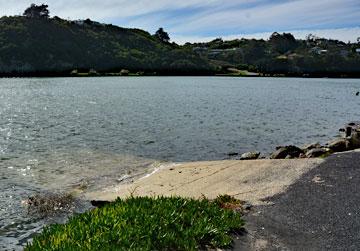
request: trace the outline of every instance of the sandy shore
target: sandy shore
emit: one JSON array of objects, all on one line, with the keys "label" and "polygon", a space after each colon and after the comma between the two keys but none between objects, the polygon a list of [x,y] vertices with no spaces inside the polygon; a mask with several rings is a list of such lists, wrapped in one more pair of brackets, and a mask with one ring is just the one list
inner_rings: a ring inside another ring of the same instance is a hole
[{"label": "sandy shore", "polygon": [[263,204],[263,199],[285,191],[291,185],[305,173],[309,171],[321,163],[323,159],[307,159],[273,160],[265,159],[261,160],[242,161],[236,160],[212,161],[183,163],[166,166],[154,173],[129,184],[120,185],[115,187],[110,187],[105,190],[86,194],[86,198],[93,200],[113,200],[119,197],[123,198],[130,195],[139,196],[159,196],[157,195],[171,196],[175,195],[180,196],[198,198],[204,196],[208,198],[214,198],[219,195],[223,194],[227,194],[256,205]]}]

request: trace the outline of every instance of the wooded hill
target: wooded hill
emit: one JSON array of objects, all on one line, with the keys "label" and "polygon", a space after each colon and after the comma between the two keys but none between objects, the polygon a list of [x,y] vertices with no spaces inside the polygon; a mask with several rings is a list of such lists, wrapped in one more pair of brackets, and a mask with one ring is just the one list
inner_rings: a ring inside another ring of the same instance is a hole
[{"label": "wooded hill", "polygon": [[310,35],[304,40],[298,40],[290,33],[273,33],[268,40],[240,39],[225,41],[219,38],[207,43],[187,43],[182,46],[170,42],[168,34],[161,28],[153,35],[139,29],[127,29],[112,25],[95,22],[89,19],[73,21],[65,20],[58,17],[50,18],[47,4],[39,5],[32,4],[21,16],[0,18],[0,76],[63,76],[74,75],[78,76],[99,75],[126,75],[130,73],[141,75],[206,75],[223,74],[227,75],[298,76],[331,77],[360,77],[360,38],[358,43],[345,43],[341,41],[325,39]]},{"label": "wooded hill", "polygon": [[187,49],[160,39],[142,30],[121,28],[110,24],[102,24],[89,20],[70,21],[61,19],[57,17],[51,18],[19,16],[15,17],[0,17],[0,75],[51,75],[68,75],[75,70],[79,72],[113,72],[117,73],[124,69],[134,72],[145,72],[145,74],[167,74],[186,75],[211,74],[215,68],[209,64],[207,60],[200,57],[191,49]]}]

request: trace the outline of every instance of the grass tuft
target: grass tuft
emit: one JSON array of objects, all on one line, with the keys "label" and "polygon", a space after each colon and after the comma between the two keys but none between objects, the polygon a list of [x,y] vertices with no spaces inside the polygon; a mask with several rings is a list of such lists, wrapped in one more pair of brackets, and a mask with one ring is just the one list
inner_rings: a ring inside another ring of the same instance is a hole
[{"label": "grass tuft", "polygon": [[212,201],[220,207],[226,209],[230,209],[238,211],[243,211],[243,206],[245,203],[246,202],[237,199],[229,195],[220,195],[215,199]]},{"label": "grass tuft", "polygon": [[165,197],[152,198],[148,197],[131,197],[124,200],[119,198],[113,203],[109,204],[102,208],[98,208],[77,216],[72,217],[66,225],[57,224],[46,227],[41,234],[34,238],[33,242],[28,244],[24,250],[30,251],[35,250],[90,250],[195,250],[206,247],[225,247],[230,245],[232,241],[229,233],[241,228],[244,224],[239,213],[219,207],[218,203],[205,199],[199,200],[187,199],[176,197],[169,198]]}]

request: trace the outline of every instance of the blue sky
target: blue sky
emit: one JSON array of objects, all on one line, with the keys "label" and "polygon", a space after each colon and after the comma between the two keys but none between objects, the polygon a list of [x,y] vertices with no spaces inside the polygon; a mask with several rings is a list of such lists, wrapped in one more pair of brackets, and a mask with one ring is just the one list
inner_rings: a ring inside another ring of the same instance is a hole
[{"label": "blue sky", "polygon": [[83,19],[88,18],[102,22],[115,24],[120,26],[141,28],[153,33],[159,27],[163,27],[169,33],[172,40],[181,43],[188,41],[207,41],[217,37],[228,39],[245,37],[250,38],[268,38],[272,32],[292,32],[297,38],[302,38],[311,33],[322,37],[333,38],[345,41],[355,41],[360,35],[360,0],[226,0],[180,0],[140,0],[136,1],[124,0],[83,0],[79,1],[69,0],[28,1],[24,0],[11,1],[7,0],[0,0],[0,15],[17,15],[22,13],[24,9],[33,2],[39,4],[45,1],[49,6],[51,15],[57,15],[64,18],[75,19]]}]

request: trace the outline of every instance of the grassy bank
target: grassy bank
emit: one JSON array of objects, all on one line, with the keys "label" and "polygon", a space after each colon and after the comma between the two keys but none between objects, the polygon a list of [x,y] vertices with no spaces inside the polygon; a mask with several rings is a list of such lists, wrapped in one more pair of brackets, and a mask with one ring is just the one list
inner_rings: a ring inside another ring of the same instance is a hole
[{"label": "grassy bank", "polygon": [[118,199],[113,203],[109,204],[102,208],[98,208],[72,218],[64,225],[53,225],[45,228],[42,234],[34,238],[32,244],[28,244],[25,250],[144,250],[195,250],[206,247],[224,247],[231,245],[231,238],[229,234],[233,231],[239,229],[243,226],[241,215],[228,207],[228,203],[234,204],[233,198],[222,197],[215,201],[186,199],[177,197],[170,198],[162,197],[155,198],[143,197],[131,197],[124,200]]}]

